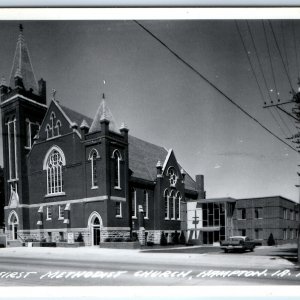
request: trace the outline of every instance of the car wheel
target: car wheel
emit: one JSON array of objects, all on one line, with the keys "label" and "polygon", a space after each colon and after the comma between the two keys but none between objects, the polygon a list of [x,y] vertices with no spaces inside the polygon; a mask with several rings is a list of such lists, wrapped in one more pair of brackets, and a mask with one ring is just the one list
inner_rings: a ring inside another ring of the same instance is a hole
[{"label": "car wheel", "polygon": [[250,247],[250,252],[253,252],[254,251],[254,247],[252,247],[251,249]]},{"label": "car wheel", "polygon": [[227,253],[228,253],[228,249],[224,249],[224,252]]}]

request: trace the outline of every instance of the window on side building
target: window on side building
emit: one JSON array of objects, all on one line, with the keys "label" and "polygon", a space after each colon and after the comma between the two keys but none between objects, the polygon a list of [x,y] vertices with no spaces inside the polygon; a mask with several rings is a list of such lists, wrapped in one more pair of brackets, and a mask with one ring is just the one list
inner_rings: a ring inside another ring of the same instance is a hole
[{"label": "window on side building", "polygon": [[238,217],[237,215],[238,219],[243,220],[247,219],[246,218],[246,208],[241,208],[237,210],[237,211]]},{"label": "window on side building", "polygon": [[262,229],[255,229],[255,236],[254,234],[255,238],[255,239],[259,240],[263,239],[262,233],[263,233]]},{"label": "window on side building", "polygon": [[239,235],[242,236],[246,236],[246,229],[239,229],[238,232],[239,230]]},{"label": "window on side building", "polygon": [[262,217],[262,213],[263,209],[260,207],[255,207],[254,211],[254,215],[255,219],[261,219]]}]

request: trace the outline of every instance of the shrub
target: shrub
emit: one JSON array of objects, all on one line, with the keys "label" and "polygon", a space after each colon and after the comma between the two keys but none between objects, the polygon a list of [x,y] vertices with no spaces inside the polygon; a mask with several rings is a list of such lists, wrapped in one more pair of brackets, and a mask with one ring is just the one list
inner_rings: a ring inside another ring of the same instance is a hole
[{"label": "shrub", "polygon": [[178,244],[179,242],[179,235],[177,231],[176,229],[172,239],[173,244]]},{"label": "shrub", "polygon": [[138,241],[138,236],[136,232],[133,232],[132,235],[132,241]]},{"label": "shrub", "polygon": [[167,245],[167,241],[166,237],[164,233],[164,231],[162,231],[160,239],[160,245],[164,246]]},{"label": "shrub", "polygon": [[186,239],[184,233],[184,231],[181,231],[180,238],[179,239],[179,243],[185,245],[186,243]]},{"label": "shrub", "polygon": [[267,241],[268,246],[271,246],[275,245],[275,241],[272,233],[271,233]]},{"label": "shrub", "polygon": [[104,242],[111,242],[111,238],[105,238]]},{"label": "shrub", "polygon": [[147,241],[147,246],[153,246],[155,244],[151,241]]},{"label": "shrub", "polygon": [[119,237],[120,238],[116,238],[115,237],[114,242],[122,242],[125,240],[123,238]]},{"label": "shrub", "polygon": [[79,233],[79,234],[75,241],[78,242],[83,242],[84,241],[83,238],[82,233]]}]

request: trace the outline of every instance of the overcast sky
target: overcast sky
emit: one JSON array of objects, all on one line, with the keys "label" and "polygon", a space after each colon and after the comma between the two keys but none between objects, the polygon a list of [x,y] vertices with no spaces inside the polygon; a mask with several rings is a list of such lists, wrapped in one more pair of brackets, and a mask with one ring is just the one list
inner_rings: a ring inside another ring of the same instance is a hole
[{"label": "overcast sky", "polygon": [[[298,180],[297,171],[297,153],[276,139],[245,115],[176,58],[152,37],[132,21],[50,21],[36,22],[24,21],[24,34],[37,79],[42,77],[47,81],[48,104],[52,88],[57,89],[57,97],[62,104],[93,118],[101,99],[101,93],[105,93],[108,104],[118,125],[126,121],[130,134],[156,144],[173,149],[178,160],[190,175],[203,174],[208,198],[229,196],[239,198],[279,195],[298,201],[299,193],[295,186]],[[283,139],[295,128],[293,122],[282,114],[280,116],[273,110],[277,123],[268,109],[263,109],[263,103],[239,36],[234,21],[142,21],[143,24],[248,112]],[[293,28],[297,41],[300,31],[299,22],[285,21],[272,21],[275,32],[284,57],[295,89],[297,80],[296,48],[293,37]],[[18,22],[0,22],[0,76],[5,76],[8,83],[18,34]],[[250,25],[255,40],[271,95],[276,93],[261,21],[251,21]],[[277,88],[281,100],[288,100],[290,88],[268,24],[266,25]],[[258,73],[258,62],[244,21],[238,21],[249,54]],[[258,82],[263,83],[263,77],[259,75]],[[267,96],[266,88],[263,96]]]}]

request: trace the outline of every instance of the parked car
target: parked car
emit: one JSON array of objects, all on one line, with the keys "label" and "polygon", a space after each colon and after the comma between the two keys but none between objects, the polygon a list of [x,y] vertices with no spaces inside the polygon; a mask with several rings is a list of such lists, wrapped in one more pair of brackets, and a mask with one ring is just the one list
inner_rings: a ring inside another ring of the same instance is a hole
[{"label": "parked car", "polygon": [[221,249],[226,253],[229,251],[243,251],[250,250],[251,252],[254,251],[255,246],[255,242],[254,241],[250,241],[249,237],[245,236],[231,236],[233,237],[229,237],[229,239],[224,241],[221,241],[220,246]]}]

